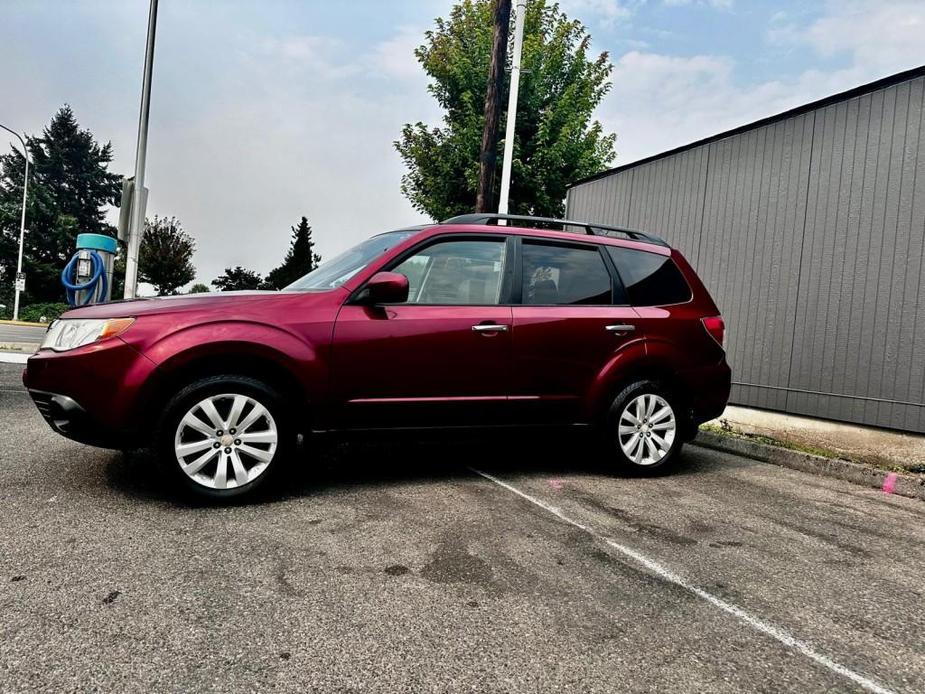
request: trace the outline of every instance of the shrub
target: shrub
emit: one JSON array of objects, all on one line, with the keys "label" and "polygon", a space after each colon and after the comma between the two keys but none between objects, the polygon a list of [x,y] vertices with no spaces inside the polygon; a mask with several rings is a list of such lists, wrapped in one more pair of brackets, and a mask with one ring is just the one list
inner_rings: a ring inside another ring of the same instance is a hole
[{"label": "shrub", "polygon": [[23,321],[32,322],[49,322],[59,317],[62,313],[70,308],[67,303],[37,303],[21,307],[19,314],[19,319]]}]

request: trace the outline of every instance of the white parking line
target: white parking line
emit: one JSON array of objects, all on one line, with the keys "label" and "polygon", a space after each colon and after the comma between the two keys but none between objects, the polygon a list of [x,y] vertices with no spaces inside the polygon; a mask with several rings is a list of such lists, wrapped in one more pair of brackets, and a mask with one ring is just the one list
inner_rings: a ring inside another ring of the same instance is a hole
[{"label": "white parking line", "polygon": [[0,363],[6,363],[25,364],[31,354],[28,354],[20,352],[0,352]]},{"label": "white parking line", "polygon": [[750,614],[741,608],[727,601],[693,585],[669,569],[635,550],[597,533],[589,527],[567,516],[557,508],[489,474],[470,466],[468,469],[554,515],[561,520],[588,533],[641,565],[664,580],[672,583],[692,593],[718,608],[734,616],[749,626],[775,639],[790,648],[795,650],[828,669],[852,681],[866,690],[880,694],[895,694],[891,690],[873,680],[853,671],[814,649],[809,643],[799,640],[783,629]]}]

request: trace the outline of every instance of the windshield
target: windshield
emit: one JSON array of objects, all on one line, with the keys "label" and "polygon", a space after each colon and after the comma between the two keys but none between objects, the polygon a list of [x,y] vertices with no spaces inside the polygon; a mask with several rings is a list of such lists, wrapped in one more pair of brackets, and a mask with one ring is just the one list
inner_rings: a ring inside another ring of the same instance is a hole
[{"label": "windshield", "polygon": [[328,261],[285,288],[288,291],[324,291],[339,287],[375,259],[413,234],[419,229],[408,229],[384,233],[370,238]]}]

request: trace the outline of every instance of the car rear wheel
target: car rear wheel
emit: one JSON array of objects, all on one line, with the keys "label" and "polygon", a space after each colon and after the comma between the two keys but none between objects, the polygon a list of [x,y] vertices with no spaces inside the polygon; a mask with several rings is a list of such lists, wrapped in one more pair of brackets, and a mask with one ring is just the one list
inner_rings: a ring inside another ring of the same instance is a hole
[{"label": "car rear wheel", "polygon": [[606,428],[608,449],[614,454],[621,467],[644,474],[669,467],[677,460],[682,444],[680,412],[677,398],[659,383],[654,381],[641,381],[630,385],[618,394],[611,407]]},{"label": "car rear wheel", "polygon": [[250,493],[267,482],[290,452],[295,435],[281,397],[274,389],[258,380],[247,377],[229,375],[206,378],[184,388],[168,403],[158,436],[160,457],[183,487],[198,495],[214,499],[226,499]]}]

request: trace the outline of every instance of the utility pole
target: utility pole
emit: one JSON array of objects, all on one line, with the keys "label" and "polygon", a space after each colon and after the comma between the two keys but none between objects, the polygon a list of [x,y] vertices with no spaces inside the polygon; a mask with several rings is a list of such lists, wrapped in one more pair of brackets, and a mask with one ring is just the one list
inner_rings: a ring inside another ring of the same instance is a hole
[{"label": "utility pole", "polygon": [[152,74],[154,51],[158,0],[150,0],[141,102],[139,120],[134,179],[134,188],[132,196],[132,211],[127,242],[126,272],[123,298],[129,299],[135,298],[137,289],[138,257],[144,228],[146,199],[144,183]]},{"label": "utility pole", "polygon": [[521,59],[525,19],[526,0],[517,0],[515,19],[515,33],[508,104],[499,206],[498,210],[499,214],[508,214],[508,208],[516,119],[521,66]]},{"label": "utility pole", "polygon": [[511,8],[511,0],[494,0],[494,17],[492,49],[489,75],[484,106],[484,124],[480,155],[480,162],[476,208],[476,212],[489,212],[492,200],[492,187],[497,166],[497,140],[500,111],[501,96],[506,58]]},{"label": "utility pole", "polygon": [[27,192],[29,169],[29,155],[26,142],[20,134],[1,124],[0,128],[16,136],[19,140],[23,148],[23,154],[25,162],[25,168],[23,186],[23,192],[18,254],[17,271],[15,282],[15,294],[14,303],[13,320],[18,320],[19,316],[20,295],[24,288],[24,277],[22,271],[24,240],[26,208],[27,202]]}]

